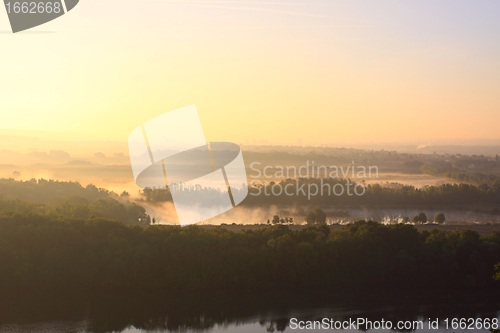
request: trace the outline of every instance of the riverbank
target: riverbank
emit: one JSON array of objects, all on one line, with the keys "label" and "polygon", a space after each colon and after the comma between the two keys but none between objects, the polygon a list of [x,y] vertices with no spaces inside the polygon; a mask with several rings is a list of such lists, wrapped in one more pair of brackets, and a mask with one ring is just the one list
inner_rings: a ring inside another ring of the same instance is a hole
[{"label": "riverbank", "polygon": [[[434,229],[442,231],[456,231],[469,230],[476,231],[479,235],[484,236],[491,235],[491,232],[494,231],[500,232],[500,224],[491,224],[487,225],[477,224],[468,224],[450,225],[446,224],[442,225],[436,225],[433,224],[429,225],[417,225],[413,226],[420,231],[426,230],[430,232]],[[242,230],[260,230],[268,228],[273,226],[263,224],[253,225],[233,224],[235,225],[200,225],[199,227],[203,229],[211,229],[219,227],[229,230],[233,232],[238,232]],[[307,225],[287,225],[292,230],[301,230],[308,227]],[[332,230],[341,230],[345,226],[336,224],[327,226]]]}]

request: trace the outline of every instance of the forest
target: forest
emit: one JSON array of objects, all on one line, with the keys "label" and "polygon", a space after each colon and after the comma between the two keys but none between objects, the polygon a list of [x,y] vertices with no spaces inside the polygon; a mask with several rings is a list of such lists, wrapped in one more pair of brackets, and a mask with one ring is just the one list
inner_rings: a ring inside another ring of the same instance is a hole
[{"label": "forest", "polygon": [[[340,179],[326,178],[322,179],[312,178],[302,178],[298,179],[287,179],[277,183],[273,182],[254,184],[249,187],[249,195],[240,205],[252,207],[263,207],[273,205],[296,206],[333,206],[337,207],[350,206],[370,206],[403,208],[408,207],[418,207],[422,208],[435,207],[448,207],[462,209],[477,205],[487,205],[486,213],[500,214],[500,180],[491,185],[483,184],[479,186],[468,184],[445,184],[438,186],[428,186],[420,189],[413,186],[402,186],[398,188],[386,187],[377,184],[365,186],[364,195],[348,195],[346,190],[342,195],[334,195],[333,187],[339,184],[345,189],[348,183],[356,184],[346,179]],[[163,202],[172,200],[169,190],[151,189],[144,189],[141,199],[148,202]],[[318,189],[317,194],[308,196],[307,188]],[[286,195],[284,188],[294,195]],[[352,194],[354,186],[350,185]],[[321,187],[326,188],[322,194]],[[306,189],[300,192],[300,188]],[[212,192],[207,191],[207,195]]]},{"label": "forest", "polygon": [[127,195],[118,196],[117,194],[90,184],[84,188],[77,182],[62,182],[44,179],[25,181],[17,181],[10,179],[0,179],[0,211],[14,213],[31,213],[44,215],[86,219],[100,217],[115,220],[128,225],[138,224],[145,226],[150,225],[151,219],[142,206],[128,200]]},{"label": "forest", "polygon": [[[129,200],[127,193],[120,195],[90,185],[83,187],[78,183],[41,180],[22,182],[2,179],[0,186],[0,290],[41,290],[94,291],[113,290],[190,291],[260,291],[290,289],[364,287],[422,287],[467,288],[498,287],[494,278],[496,265],[500,262],[500,233],[494,231],[488,236],[480,236],[476,231],[419,231],[411,225],[397,225],[385,226],[373,221],[360,221],[349,224],[338,230],[332,230],[326,226],[311,226],[293,230],[282,224],[260,229],[233,232],[222,227],[207,229],[195,226],[185,227],[150,225],[151,220],[142,206]],[[499,187],[461,184],[426,188],[421,190],[410,187],[395,189],[376,185],[368,187],[364,197],[352,197],[365,203],[418,204],[467,204],[471,202],[498,203]],[[262,205],[280,201],[280,197],[254,197],[249,195],[244,205]],[[168,200],[168,191],[144,190],[144,201]],[[324,219],[324,214],[318,207],[314,212],[314,221]],[[329,202],[343,198],[316,197],[317,202]],[[318,181],[314,179],[302,179],[308,182]],[[344,181],[328,179],[331,183]]]},{"label": "forest", "polygon": [[33,213],[4,213],[0,217],[0,290],[21,290],[108,291],[115,290],[190,291],[217,290],[235,292],[276,290],[293,288],[299,290],[316,287],[334,290],[349,287],[376,286],[381,289],[396,286],[412,288],[422,287],[465,288],[499,287],[494,278],[495,266],[500,260],[500,233],[494,231],[490,236],[480,237],[475,231],[447,232],[437,230],[420,232],[410,225],[384,226],[375,222],[358,221],[339,230],[331,230],[326,227],[311,227],[300,230],[291,230],[286,226],[280,225],[258,230],[247,230],[232,232],[220,227],[208,229],[192,226],[183,228],[170,226],[127,226],[120,222],[98,217],[83,219]]}]

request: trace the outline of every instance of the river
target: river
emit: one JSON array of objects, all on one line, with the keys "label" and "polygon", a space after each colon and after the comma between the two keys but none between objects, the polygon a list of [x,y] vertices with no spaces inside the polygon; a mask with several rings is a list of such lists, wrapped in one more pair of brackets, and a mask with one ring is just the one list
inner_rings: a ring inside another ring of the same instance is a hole
[{"label": "river", "polygon": [[[325,323],[344,326],[344,331],[397,332],[489,332],[483,328],[486,322],[497,322],[500,314],[500,301],[498,291],[471,291],[449,292],[425,290],[415,291],[396,290],[380,291],[375,286],[369,290],[337,291],[312,290],[296,292],[292,291],[256,294],[230,294],[150,295],[123,293],[119,295],[101,294],[73,295],[69,293],[45,293],[3,296],[0,301],[0,331],[17,333],[80,332],[122,332],[126,333],[153,332],[228,332],[242,333],[265,332],[320,332],[331,331]],[[372,328],[364,326],[345,326],[350,322],[357,322],[370,321]],[[317,325],[321,322],[324,326],[314,329],[298,329],[309,324],[314,325],[315,320]],[[472,323],[475,329],[460,329],[460,318],[467,327]],[[379,326],[383,319],[386,326]]]}]

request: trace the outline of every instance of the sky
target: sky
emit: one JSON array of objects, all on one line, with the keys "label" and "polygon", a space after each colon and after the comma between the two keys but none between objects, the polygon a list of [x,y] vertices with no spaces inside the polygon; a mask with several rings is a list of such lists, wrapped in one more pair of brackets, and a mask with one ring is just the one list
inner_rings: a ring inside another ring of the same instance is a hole
[{"label": "sky", "polygon": [[347,143],[407,142],[424,144],[432,140],[500,139],[500,26],[498,1],[355,1],[301,1],[291,0],[247,1],[81,0],[79,5],[69,13],[53,21],[25,32],[12,35],[5,9],[0,7],[0,129],[60,133],[69,139],[73,137],[125,141],[132,130],[157,115],[196,103],[207,140],[243,143],[302,144],[328,144],[334,146]]}]

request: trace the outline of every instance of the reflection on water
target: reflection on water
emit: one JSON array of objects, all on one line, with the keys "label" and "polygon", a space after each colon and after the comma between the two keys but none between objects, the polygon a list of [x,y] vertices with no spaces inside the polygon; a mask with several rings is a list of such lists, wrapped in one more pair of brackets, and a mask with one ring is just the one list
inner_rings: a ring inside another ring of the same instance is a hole
[{"label": "reflection on water", "polygon": [[[417,331],[428,331],[428,318],[436,319],[457,318],[498,318],[500,307],[496,292],[488,291],[448,292],[436,291],[400,292],[383,292],[375,290],[359,291],[354,294],[343,292],[330,293],[318,290],[299,293],[291,292],[270,294],[233,296],[225,294],[197,295],[81,295],[77,296],[44,294],[45,295],[3,296],[0,302],[0,332],[210,332],[288,332],[301,330],[292,330],[289,324],[291,318],[307,321],[329,318],[342,321],[351,319],[362,318],[373,321],[388,320],[394,323],[401,321],[425,321],[424,329]],[[447,331],[441,322],[439,329],[432,332]],[[448,331],[457,333],[464,330],[450,328]],[[325,332],[318,329],[307,332]],[[381,329],[376,332],[391,331]],[[484,329],[475,331],[488,332]],[[344,331],[355,331],[350,328]],[[399,330],[408,332],[414,330]]]}]

